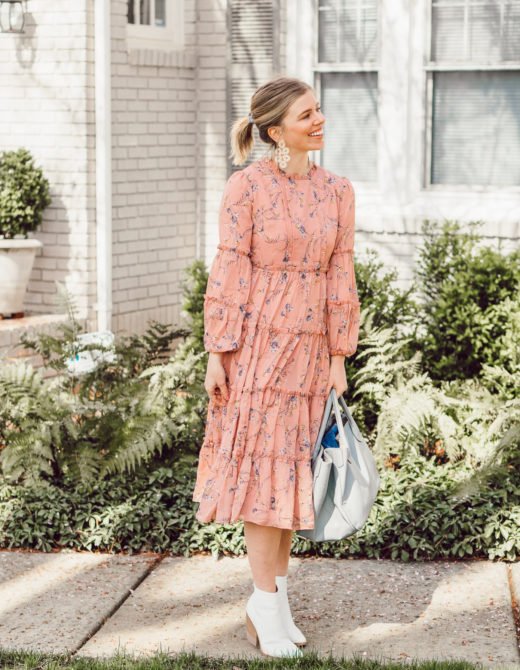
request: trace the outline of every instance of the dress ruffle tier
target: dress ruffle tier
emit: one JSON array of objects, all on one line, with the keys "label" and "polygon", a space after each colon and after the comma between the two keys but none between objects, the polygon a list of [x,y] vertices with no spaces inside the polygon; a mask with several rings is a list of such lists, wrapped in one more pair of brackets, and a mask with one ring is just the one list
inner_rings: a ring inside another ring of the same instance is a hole
[{"label": "dress ruffle tier", "polygon": [[202,522],[233,523],[240,519],[282,528],[297,529],[314,528],[311,457],[324,409],[331,355],[353,355],[357,346],[360,306],[356,288],[353,260],[355,200],[351,182],[313,164],[308,175],[286,175],[271,159],[263,158],[228,178],[219,212],[219,244],[209,275],[204,304],[204,344],[207,351],[222,352],[230,396],[224,407],[209,399],[204,440],[200,450],[193,500],[200,502],[195,518]]}]

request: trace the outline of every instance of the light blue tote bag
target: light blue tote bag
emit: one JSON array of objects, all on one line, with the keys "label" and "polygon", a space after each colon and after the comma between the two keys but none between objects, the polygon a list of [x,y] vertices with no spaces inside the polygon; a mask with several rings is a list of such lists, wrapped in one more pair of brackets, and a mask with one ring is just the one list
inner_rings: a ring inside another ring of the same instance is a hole
[{"label": "light blue tote bag", "polygon": [[295,534],[313,541],[334,541],[343,539],[359,531],[366,522],[380,486],[380,479],[375,460],[366,442],[360,432],[342,395],[338,400],[336,389],[332,387],[326,403],[322,421],[315,445],[311,464],[313,476],[313,500],[315,523],[314,529],[296,529]]}]

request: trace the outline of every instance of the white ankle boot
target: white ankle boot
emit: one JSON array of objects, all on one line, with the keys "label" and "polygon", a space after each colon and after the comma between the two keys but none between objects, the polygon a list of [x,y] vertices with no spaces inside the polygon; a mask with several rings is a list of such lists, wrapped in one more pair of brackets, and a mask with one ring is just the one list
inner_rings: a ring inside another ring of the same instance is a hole
[{"label": "white ankle boot", "polygon": [[247,638],[255,647],[259,646],[261,653],[267,656],[280,657],[299,657],[303,655],[301,651],[288,637],[283,623],[279,606],[278,592],[269,592],[259,589],[254,583],[254,591],[246,604],[246,624]]},{"label": "white ankle boot", "polygon": [[283,622],[290,639],[297,645],[305,645],[307,641],[304,634],[302,632],[296,625],[293,620],[287,594],[287,575],[283,576],[277,576],[275,577],[280,603],[280,610]]}]

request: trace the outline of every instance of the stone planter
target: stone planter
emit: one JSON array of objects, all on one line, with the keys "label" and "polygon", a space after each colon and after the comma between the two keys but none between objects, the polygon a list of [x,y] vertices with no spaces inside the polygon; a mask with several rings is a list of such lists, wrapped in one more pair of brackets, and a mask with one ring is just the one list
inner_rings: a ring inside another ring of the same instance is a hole
[{"label": "stone planter", "polygon": [[37,249],[43,246],[38,239],[6,239],[0,238],[0,314],[8,315],[21,312]]}]

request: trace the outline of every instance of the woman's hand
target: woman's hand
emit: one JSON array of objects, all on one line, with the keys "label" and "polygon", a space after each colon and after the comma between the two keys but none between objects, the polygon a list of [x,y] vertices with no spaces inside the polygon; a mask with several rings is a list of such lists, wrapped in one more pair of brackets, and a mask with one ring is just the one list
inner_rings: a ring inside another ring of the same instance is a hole
[{"label": "woman's hand", "polygon": [[329,375],[326,396],[328,398],[331,388],[334,387],[336,391],[338,398],[347,390],[348,386],[344,361],[345,356],[340,355],[330,357],[330,362]]},{"label": "woman's hand", "polygon": [[225,405],[229,399],[229,393],[226,381],[226,372],[222,362],[222,353],[216,352],[209,352],[208,363],[204,385],[207,392],[211,399],[218,405]]}]

